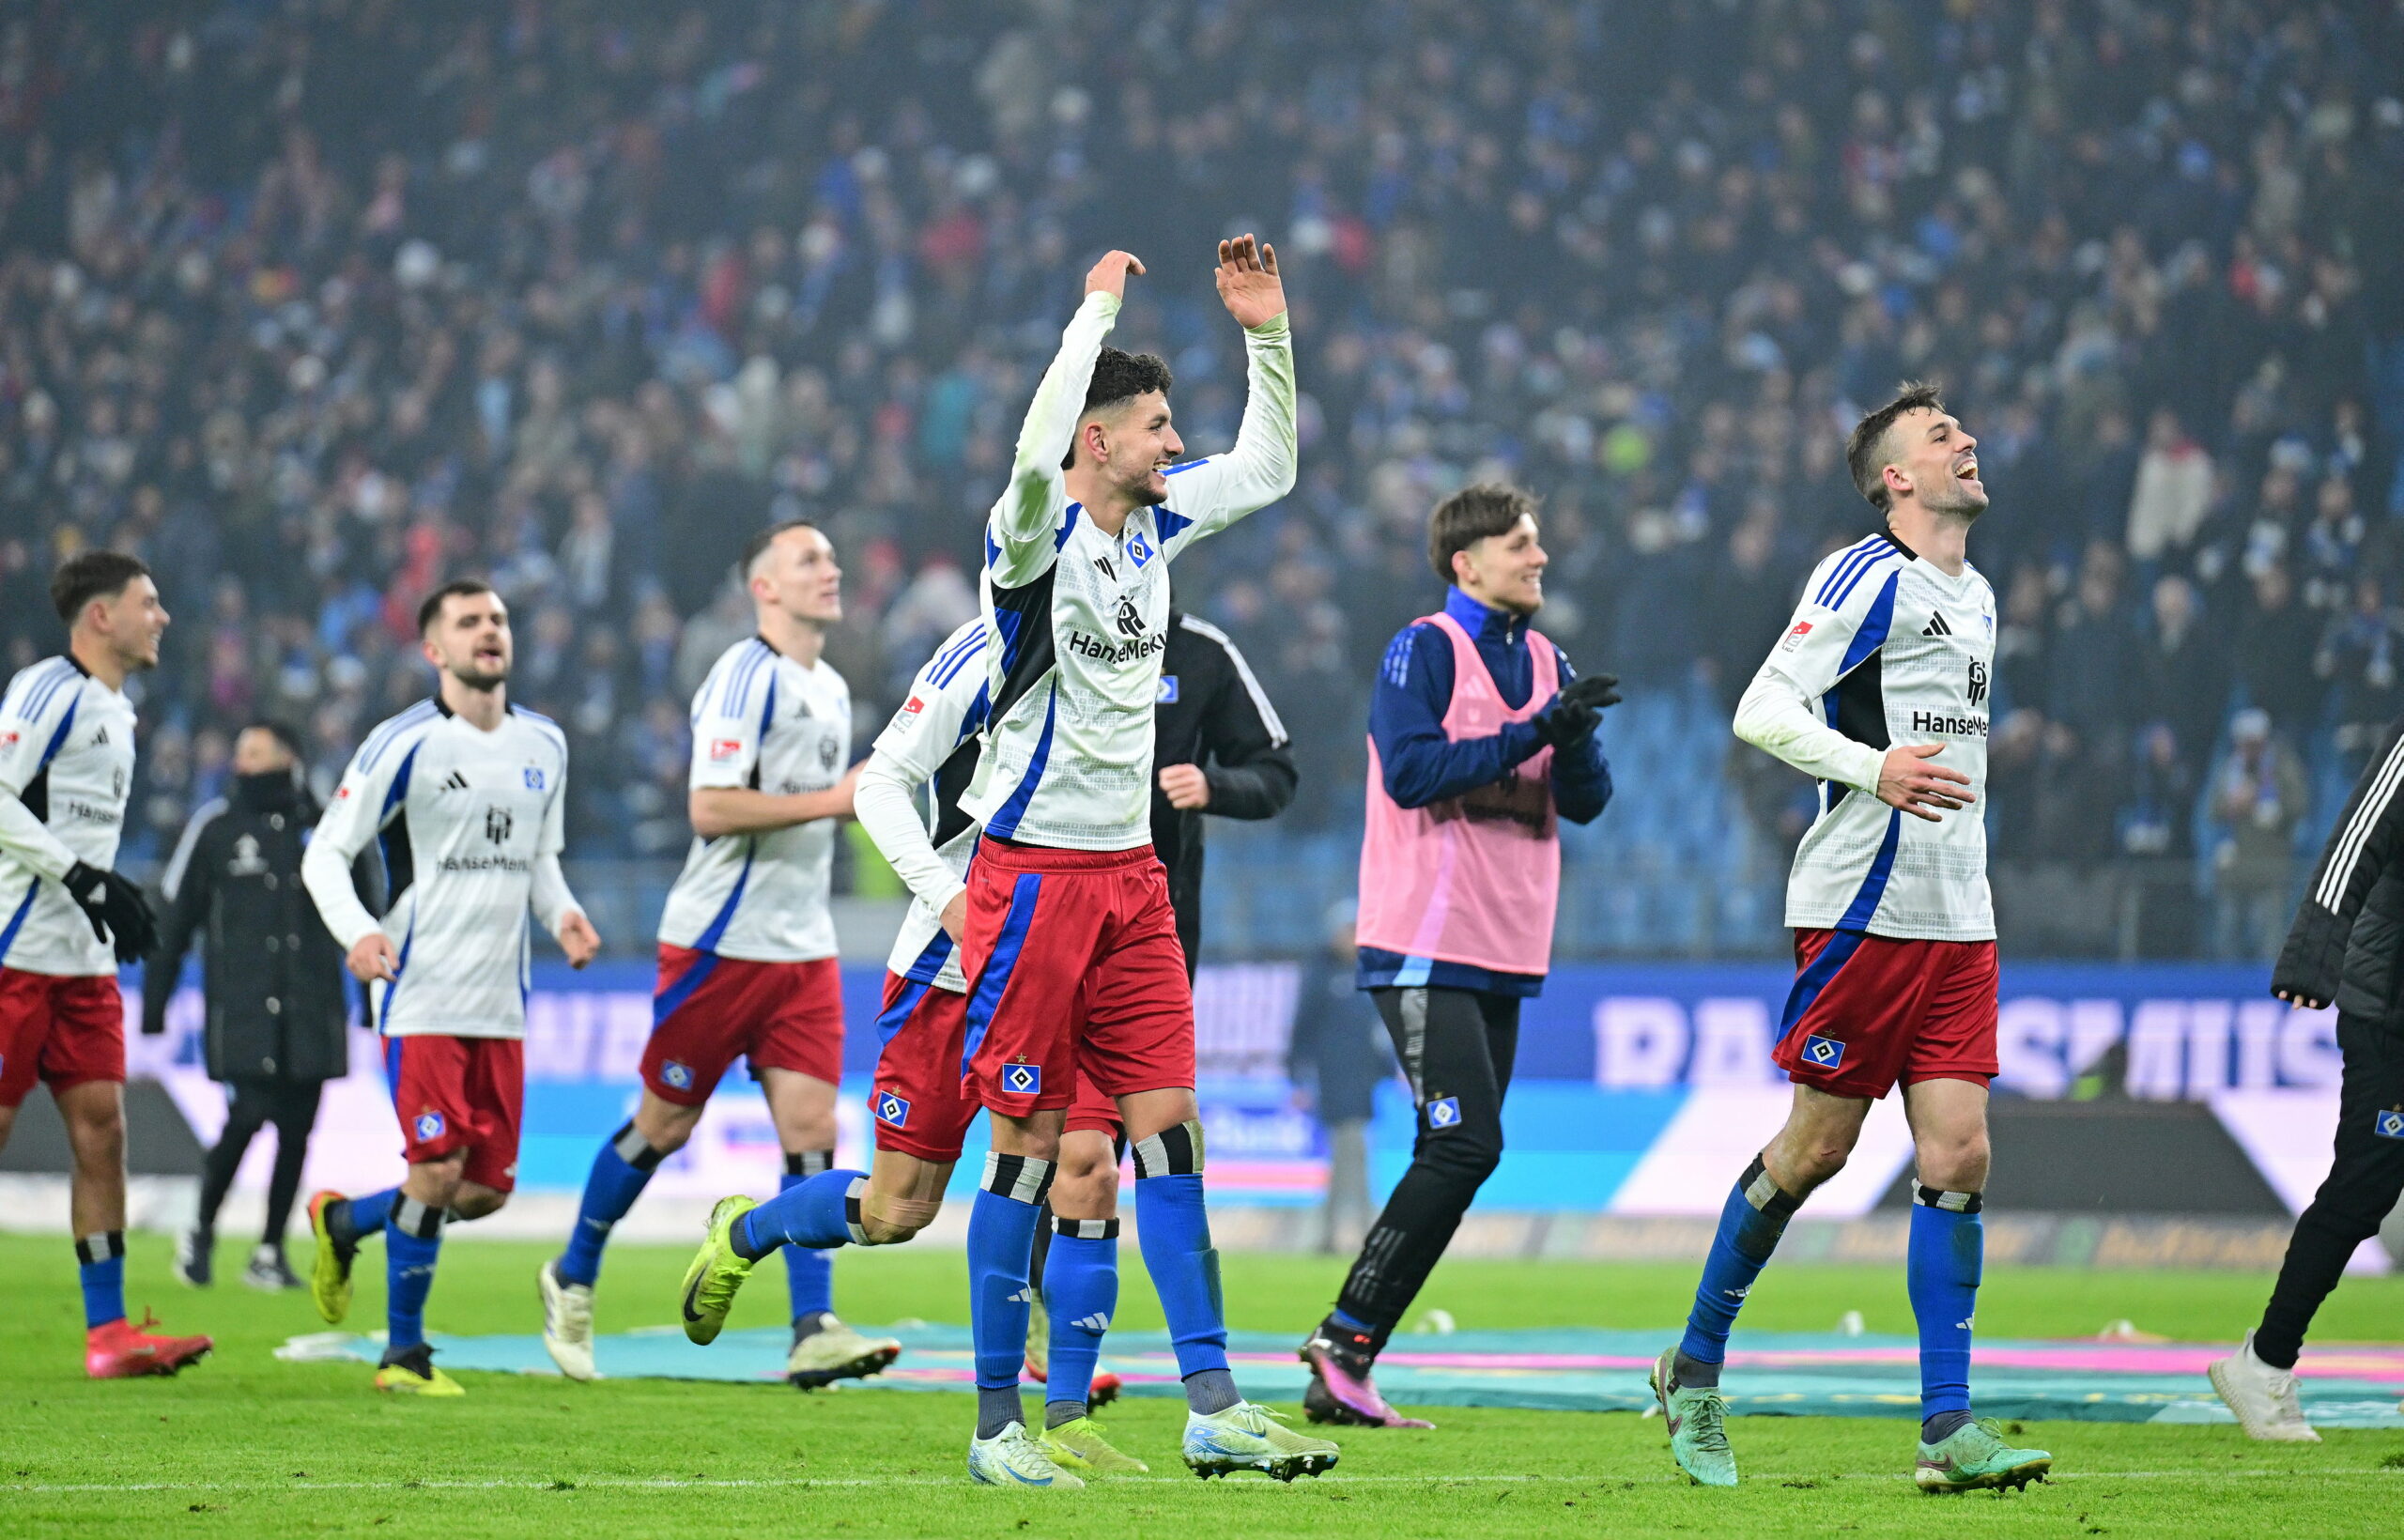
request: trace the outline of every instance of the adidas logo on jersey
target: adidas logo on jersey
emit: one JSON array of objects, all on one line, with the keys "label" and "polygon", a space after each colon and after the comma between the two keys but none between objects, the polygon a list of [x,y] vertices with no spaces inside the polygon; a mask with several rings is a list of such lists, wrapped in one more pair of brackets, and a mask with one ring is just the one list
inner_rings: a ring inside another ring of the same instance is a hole
[{"label": "adidas logo on jersey", "polygon": [[1924,637],[1948,637],[1954,634],[1941,612],[1934,612],[1928,624],[1921,633]]},{"label": "adidas logo on jersey", "polygon": [[462,771],[455,768],[441,784],[440,789],[444,791],[465,791],[470,789],[470,785]]}]

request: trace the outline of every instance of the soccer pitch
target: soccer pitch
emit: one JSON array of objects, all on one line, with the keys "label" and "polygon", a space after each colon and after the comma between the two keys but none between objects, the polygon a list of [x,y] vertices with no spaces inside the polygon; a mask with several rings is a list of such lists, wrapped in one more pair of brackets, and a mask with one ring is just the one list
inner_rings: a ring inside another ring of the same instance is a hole
[{"label": "soccer pitch", "polygon": [[[2031,1422],[2023,1438],[2055,1452],[2060,1479],[2020,1495],[1925,1498],[1908,1483],[1914,1427],[1907,1420],[1747,1418],[1731,1423],[1747,1480],[1734,1492],[1690,1489],[1671,1465],[1658,1423],[1627,1415],[1439,1409],[1433,1435],[1348,1431],[1338,1473],[1288,1487],[1253,1477],[1201,1484],[1176,1463],[1181,1408],[1167,1398],[1125,1401],[1103,1415],[1117,1443],[1152,1463],[1154,1475],[1050,1496],[972,1487],[962,1471],[971,1408],[965,1395],[852,1391],[806,1396],[781,1387],[463,1375],[464,1400],[421,1404],[378,1396],[362,1364],[278,1363],[270,1352],[287,1336],[322,1329],[302,1294],[266,1297],[230,1282],[200,1294],[172,1282],[165,1237],[133,1237],[128,1298],[218,1339],[217,1355],[177,1379],[92,1383],[81,1377],[79,1307],[67,1244],[56,1238],[0,1237],[0,1290],[13,1319],[0,1336],[0,1535],[393,1533],[465,1536],[715,1534],[1191,1536],[1215,1526],[1242,1536],[1877,1533],[2359,1534],[2387,1532],[2404,1497],[2404,1434],[2329,1431],[2318,1448],[2248,1444],[2233,1427]],[[2176,1337],[2227,1340],[2252,1319],[2269,1282],[2258,1275],[1995,1270],[1980,1293],[1980,1329],[1999,1336],[2086,1336],[2116,1317]],[[1461,1328],[1594,1325],[1668,1330],[1682,1317],[1693,1272],[1683,1265],[1459,1261],[1440,1268],[1420,1303],[1450,1312]],[[460,1239],[446,1246],[428,1326],[455,1334],[538,1330],[532,1274],[547,1247]],[[1910,1330],[1901,1270],[1797,1266],[1771,1270],[1748,1305],[1747,1325],[1771,1331],[1826,1331],[1844,1311],[1860,1310],[1872,1332]],[[847,1252],[837,1264],[839,1309],[856,1322],[962,1319],[965,1271],[958,1252]],[[1225,1262],[1231,1325],[1300,1334],[1323,1310],[1344,1266],[1334,1258],[1230,1255]],[[624,1245],[610,1251],[598,1312],[603,1332],[671,1322],[684,1249]],[[2319,1341],[2395,1337],[2404,1317],[2404,1278],[2347,1281],[2320,1317]],[[1158,1309],[1131,1248],[1118,1325],[1157,1331]],[[782,1306],[781,1280],[767,1276],[739,1299],[732,1327],[774,1325]],[[368,1252],[351,1325],[365,1331],[381,1321],[381,1252]],[[240,1266],[231,1241],[218,1260],[221,1279]]]}]

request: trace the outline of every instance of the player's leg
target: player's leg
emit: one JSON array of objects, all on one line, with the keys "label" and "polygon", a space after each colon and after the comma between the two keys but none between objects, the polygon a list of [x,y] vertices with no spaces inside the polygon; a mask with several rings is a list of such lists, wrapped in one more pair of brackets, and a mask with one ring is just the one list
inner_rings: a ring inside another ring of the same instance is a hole
[{"label": "player's leg", "polygon": [[[354,1196],[327,1189],[312,1194],[306,1207],[313,1242],[312,1270],[308,1282],[314,1306],[327,1324],[339,1325],[346,1321],[352,1293],[351,1271],[359,1247],[366,1239],[382,1235],[403,1191],[396,1186]],[[438,1126],[441,1116],[429,1107],[413,1112],[403,1109],[404,1070],[410,1063],[409,1037],[387,1037],[382,1040],[385,1075],[404,1137],[403,1159],[414,1164],[418,1121],[431,1112]]]},{"label": "player's leg", "polygon": [[[785,1156],[779,1196],[794,1193],[799,1201],[811,1195],[800,1192],[812,1182],[820,1184],[815,1200],[841,1207],[844,1241],[867,1243],[864,1204],[871,1174],[835,1168],[837,1084],[830,1078],[754,1061]],[[898,1339],[864,1334],[840,1319],[833,1308],[833,1248],[787,1245],[779,1248],[787,1270],[792,1339],[787,1366],[787,1380],[801,1389],[816,1389],[840,1379],[870,1377],[891,1365],[902,1350]],[[826,1066],[827,1076],[840,1073],[840,996]],[[840,990],[830,960],[828,993]]]},{"label": "player's leg", "polygon": [[1502,1106],[1517,1039],[1518,1000],[1466,990],[1419,987],[1371,991],[1413,1092],[1419,1115],[1411,1163],[1394,1189],[1345,1281],[1335,1307],[1302,1347],[1302,1357],[1314,1370],[1304,1405],[1313,1421],[1395,1427],[1426,1427],[1432,1424],[1400,1416],[1386,1404],[1370,1378],[1373,1362],[1448,1246],[1462,1216],[1502,1153]]},{"label": "player's leg", "polygon": [[[374,1382],[379,1391],[442,1396],[464,1394],[459,1386],[432,1363],[432,1349],[425,1340],[424,1317],[450,1211],[463,1197],[464,1175],[470,1153],[465,1146],[457,1146],[412,1164],[386,1215],[383,1234],[387,1257],[387,1344]],[[450,1040],[417,1039],[414,1044],[424,1045]]]},{"label": "player's leg", "polygon": [[175,1268],[179,1278],[189,1286],[207,1286],[213,1282],[212,1256],[215,1221],[251,1142],[270,1118],[272,1089],[268,1083],[238,1080],[229,1083],[226,1119],[217,1141],[204,1156],[198,1204],[193,1228],[179,1238]]},{"label": "player's leg", "polygon": [[2297,1222],[2265,1312],[2236,1354],[2211,1365],[2211,1379],[2250,1438],[2273,1441],[2319,1441],[2301,1410],[2293,1370],[2312,1318],[2337,1284],[2358,1245],[2374,1235],[2404,1192],[2404,1049],[2390,1027],[2342,1013],[2335,1024],[2343,1068],[2334,1161],[2329,1175]]},{"label": "player's leg", "polygon": [[1039,1222],[1053,1231],[1047,1277],[1037,1304],[1048,1315],[1043,1444],[1059,1465],[1085,1473],[1145,1473],[1148,1467],[1111,1446],[1090,1416],[1102,1341],[1116,1313],[1119,1287],[1117,1195],[1119,1159],[1114,1105],[1107,1108],[1107,1123],[1101,1127],[1082,1080],[1078,1104],[1071,1110],[1050,1197],[1051,1214]]}]

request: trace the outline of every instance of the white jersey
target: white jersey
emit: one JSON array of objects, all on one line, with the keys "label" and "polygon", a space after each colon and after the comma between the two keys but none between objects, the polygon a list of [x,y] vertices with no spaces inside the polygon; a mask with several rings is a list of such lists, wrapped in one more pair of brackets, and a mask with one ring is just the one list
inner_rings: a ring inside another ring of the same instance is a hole
[{"label": "white jersey", "polygon": [[[965,873],[982,830],[957,804],[978,753],[975,735],[985,722],[989,690],[983,654],[987,642],[981,619],[957,628],[914,679],[908,697],[877,739],[861,780],[861,822],[913,892],[913,901],[888,958],[888,970],[905,978],[960,993],[967,989],[958,951],[939,922],[940,910],[964,886]],[[933,834],[930,840],[914,803],[906,811],[911,827],[897,831],[876,816],[871,786],[890,785],[912,796],[923,786],[932,791]]]},{"label": "white jersey", "polygon": [[[1996,935],[1986,863],[1985,812],[1989,689],[1995,645],[1995,597],[1984,577],[1965,563],[1959,578],[1949,577],[1882,532],[1826,558],[1814,571],[1788,630],[1761,668],[1737,708],[1736,734],[1822,781],[1819,815],[1799,845],[1789,879],[1786,922],[1790,927],[1843,929],[1903,939],[1986,940]],[[1933,742],[1947,745],[1930,762],[1968,775],[1976,801],[1932,823],[1886,806],[1873,794],[1885,755],[1891,747]]]},{"label": "white jersey", "polygon": [[1117,535],[1101,531],[1065,493],[1062,470],[1097,357],[1118,310],[1116,299],[1089,294],[1068,328],[1022,428],[1010,485],[989,516],[981,593],[993,717],[963,807],[994,836],[1052,847],[1102,851],[1137,848],[1148,842],[1154,719],[1169,606],[1168,562],[1188,546],[1283,496],[1296,474],[1295,388],[1289,331],[1284,314],[1245,332],[1250,393],[1237,442],[1227,454],[1168,467],[1166,501],[1133,511]]},{"label": "white jersey", "polygon": [[[513,705],[489,733],[455,716],[438,701],[420,702],[378,726],[360,745],[302,858],[304,879],[331,932],[347,950],[378,929],[393,942],[396,978],[371,990],[377,1022],[387,1036],[522,1037],[530,973],[529,908],[553,933],[573,904],[560,872],[567,751],[564,734],[547,718]],[[351,865],[369,841],[380,838],[393,899],[380,923],[361,904],[352,886]]]},{"label": "white jersey", "polygon": [[[830,665],[802,665],[754,636],[724,653],[694,698],[690,789],[754,789],[778,796],[822,791],[837,786],[847,769],[852,737],[851,701],[846,683]],[[829,898],[836,820],[820,819],[761,833],[695,839],[667,901],[658,932],[661,942],[746,961],[802,962],[838,954]]]},{"label": "white jersey", "polygon": [[135,712],[127,696],[92,677],[70,657],[58,655],[18,672],[0,698],[0,967],[53,976],[114,976],[117,967],[111,944],[97,937],[87,916],[59,882],[76,862],[109,870],[116,859],[135,758]]}]

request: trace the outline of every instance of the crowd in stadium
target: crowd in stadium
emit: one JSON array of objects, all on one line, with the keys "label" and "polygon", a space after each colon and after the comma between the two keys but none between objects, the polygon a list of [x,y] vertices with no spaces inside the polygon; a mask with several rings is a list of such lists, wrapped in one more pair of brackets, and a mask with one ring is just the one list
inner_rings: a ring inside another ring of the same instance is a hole
[{"label": "crowd in stadium", "polygon": [[[1842,466],[1842,428],[1904,377],[1935,379],[1973,434],[1996,504],[1970,547],[1999,595],[1993,824],[2002,859],[2193,856],[2228,897],[2243,950],[2279,926],[2297,862],[2404,698],[2403,485],[2404,14],[2388,6],[2184,0],[1699,0],[994,5],[978,0],[439,8],[391,0],[139,4],[135,26],[48,0],[0,22],[0,670],[56,650],[42,585],[54,562],[91,543],[143,555],[177,618],[141,704],[146,734],[131,853],[158,852],[224,773],[231,733],[257,715],[291,719],[329,782],[365,728],[426,689],[411,619],[444,576],[489,574],[516,617],[519,699],[558,717],[573,740],[571,851],[655,857],[683,848],[686,704],[703,670],[749,623],[728,563],[765,519],[819,518],[845,562],[848,620],[828,647],[872,732],[932,646],[974,608],[977,522],[1001,485],[1021,409],[1098,250],[1128,244],[1149,262],[1116,339],[1170,359],[1179,430],[1198,452],[1232,439],[1242,363],[1201,274],[1221,233],[1256,227],[1278,245],[1294,301],[1304,414],[1298,490],[1178,569],[1181,604],[1232,632],[1297,733],[1304,829],[1358,820],[1366,687],[1387,639],[1439,599],[1421,543],[1429,506],[1468,479],[1511,478],[1541,493],[1552,567],[1542,625],[1580,662],[1648,688],[1742,689],[1817,556],[1875,526]],[[1765,830],[1799,833],[1798,781],[1751,768],[1731,739],[1731,780]]]}]

